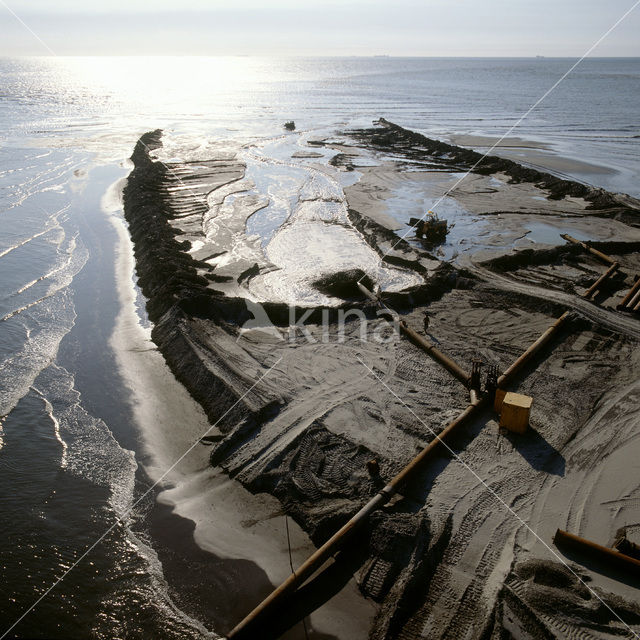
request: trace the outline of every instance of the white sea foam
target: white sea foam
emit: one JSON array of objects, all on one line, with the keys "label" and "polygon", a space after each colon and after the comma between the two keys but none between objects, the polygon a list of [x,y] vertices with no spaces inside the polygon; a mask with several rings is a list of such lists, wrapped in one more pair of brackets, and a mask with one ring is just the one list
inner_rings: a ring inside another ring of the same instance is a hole
[{"label": "white sea foam", "polygon": [[28,299],[0,318],[0,322],[6,321],[23,312],[46,303],[53,297],[61,291],[66,290],[73,280],[74,276],[81,270],[88,258],[88,251],[78,236],[77,231],[69,240],[67,246],[62,248],[57,257],[62,263],[41,276],[23,285],[8,297],[17,299],[19,305],[22,294],[28,292],[35,285],[46,280],[49,284],[44,294],[35,299]]},{"label": "white sea foam", "polygon": [[60,468],[65,469],[67,466],[67,462],[68,446],[66,442],[62,437],[60,430],[60,423],[54,412],[53,406],[49,400],[40,389],[33,387],[31,388],[41,397],[45,404],[45,409],[47,414],[51,420],[53,425],[55,438],[60,443],[62,450],[60,464]]},{"label": "white sea foam", "polygon": [[[33,304],[27,318],[20,320],[26,328],[27,339],[16,351],[0,363],[0,415],[6,415],[28,391],[38,374],[52,362],[55,357],[61,340],[71,329],[76,318],[71,292],[65,288],[57,291],[45,299]],[[18,321],[18,316],[8,321]]]},{"label": "white sea foam", "polygon": [[34,240],[50,232],[54,229],[60,229],[60,223],[59,219],[61,215],[69,210],[70,205],[66,205],[61,209],[47,219],[45,228],[21,240],[14,244],[7,247],[0,252],[0,258],[1,258],[9,254],[13,251],[22,247]]},{"label": "white sea foam", "polygon": [[[62,274],[68,275],[68,270],[72,265],[74,258],[74,253],[78,239],[77,232],[70,240],[67,247],[62,250],[59,254],[60,264],[37,278],[34,279],[22,286],[12,295],[16,296],[25,292],[36,284],[45,280],[51,280],[53,284],[55,276]],[[63,286],[67,286],[64,283],[68,278],[63,278]],[[57,282],[51,286],[55,287],[58,283]]]},{"label": "white sea foam", "polygon": [[[55,436],[62,445],[61,467],[71,473],[109,490],[109,504],[115,515],[125,526],[125,533],[138,555],[145,563],[153,592],[154,606],[164,610],[171,618],[196,629],[203,637],[218,638],[211,634],[197,621],[184,614],[170,598],[167,585],[157,553],[127,526],[133,521],[135,475],[138,465],[134,452],[121,446],[105,422],[88,413],[83,407],[80,393],[76,390],[73,375],[59,365],[51,365],[38,376],[36,392],[44,399],[47,413],[52,421]],[[105,532],[95,531],[96,541]]]},{"label": "white sea foam", "polygon": [[80,167],[85,163],[84,159],[72,163],[72,158],[68,157],[61,161],[48,163],[28,168],[37,170],[27,174],[23,182],[14,182],[11,186],[7,196],[3,201],[3,214],[22,205],[33,196],[49,191],[59,191],[64,188],[68,181],[69,172]]}]

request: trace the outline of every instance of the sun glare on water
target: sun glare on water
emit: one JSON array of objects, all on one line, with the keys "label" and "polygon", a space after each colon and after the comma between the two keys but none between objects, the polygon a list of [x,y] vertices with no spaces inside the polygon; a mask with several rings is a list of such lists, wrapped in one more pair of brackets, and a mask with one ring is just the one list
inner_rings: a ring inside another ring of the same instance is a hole
[{"label": "sun glare on water", "polygon": [[98,93],[108,93],[118,100],[145,104],[152,110],[166,108],[192,112],[199,107],[203,109],[231,93],[235,94],[241,88],[256,87],[265,77],[265,61],[252,58],[214,57],[200,58],[186,57],[83,57],[59,59],[59,64],[77,79],[78,83],[88,87],[95,87]]}]

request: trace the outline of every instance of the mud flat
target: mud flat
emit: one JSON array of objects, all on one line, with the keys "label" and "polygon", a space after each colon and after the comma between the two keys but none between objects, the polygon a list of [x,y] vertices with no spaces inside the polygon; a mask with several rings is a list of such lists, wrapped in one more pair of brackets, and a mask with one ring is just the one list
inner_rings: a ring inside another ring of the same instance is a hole
[{"label": "mud flat", "polygon": [[[255,494],[270,493],[318,546],[347,520],[469,404],[467,392],[458,381],[394,331],[392,324],[348,282],[364,277],[381,286],[383,300],[419,332],[428,313],[430,338],[467,370],[476,356],[504,371],[564,310],[574,311],[562,334],[512,389],[534,397],[530,430],[522,437],[501,432],[490,410],[467,426],[454,444],[456,457],[441,458],[372,519],[356,543],[337,558],[324,581],[319,578],[290,611],[294,619],[317,606],[355,578],[363,597],[377,605],[375,621],[362,616],[362,638],[616,638],[640,633],[637,585],[560,553],[551,543],[557,527],[609,545],[623,525],[631,538],[640,534],[640,363],[638,318],[615,311],[615,304],[640,268],[640,206],[637,201],[520,165],[427,138],[382,120],[377,127],[314,139],[291,133],[284,141],[292,146],[286,159],[244,149],[183,163],[159,161],[163,139],[160,131],[145,134],[133,153],[134,168],[125,191],[125,212],[134,244],[139,279],[154,326],[152,336],[170,367],[217,426],[210,462]],[[593,303],[580,296],[606,268],[577,246],[566,246],[559,233],[590,239],[621,262],[621,271]],[[265,229],[277,216],[272,191],[261,193],[258,167],[267,164],[296,183],[288,212],[260,236],[247,228]],[[407,222],[431,207],[455,226],[443,246],[428,246],[415,238]],[[285,617],[263,637],[277,637],[292,620]],[[377,459],[380,475],[369,474],[367,462]],[[257,603],[247,594],[246,612]]]}]

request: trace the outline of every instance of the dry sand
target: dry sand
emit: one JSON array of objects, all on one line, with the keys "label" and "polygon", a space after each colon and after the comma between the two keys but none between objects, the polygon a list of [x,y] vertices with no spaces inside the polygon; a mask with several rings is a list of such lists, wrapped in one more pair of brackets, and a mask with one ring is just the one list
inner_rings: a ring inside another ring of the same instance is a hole
[{"label": "dry sand", "polygon": [[[455,444],[457,457],[439,459],[386,508],[374,515],[347,560],[338,561],[332,589],[337,592],[354,571],[363,599],[377,603],[378,615],[371,624],[367,607],[343,591],[353,627],[326,630],[337,638],[614,638],[640,634],[637,583],[612,578],[604,569],[564,555],[551,544],[556,527],[611,545],[617,529],[627,525],[630,538],[640,532],[640,386],[638,382],[640,321],[613,308],[640,268],[640,215],[635,201],[537,176],[498,163],[459,182],[469,159],[388,124],[385,128],[350,133],[321,147],[339,152],[328,166],[298,149],[288,157],[306,163],[297,205],[269,243],[245,232],[247,221],[268,205],[247,181],[241,152],[195,165],[150,163],[139,146],[125,201],[143,287],[155,325],[153,337],[171,367],[213,421],[231,409],[218,426],[224,438],[213,447],[212,463],[257,496],[269,493],[318,545],[381,488],[365,464],[375,457],[386,482],[468,404],[467,391],[434,361],[397,335],[364,299],[317,292],[313,285],[317,263],[341,272],[359,266],[382,286],[384,300],[420,332],[427,311],[431,338],[467,370],[475,356],[504,370],[567,308],[576,314],[557,340],[511,389],[534,397],[530,431],[522,437],[501,432],[490,410],[463,430]],[[621,262],[622,272],[593,304],[579,296],[606,267],[576,246],[565,247],[560,232],[597,241]],[[426,246],[414,238],[406,222],[434,205],[455,226],[444,246]],[[193,484],[222,508],[215,517],[235,521],[224,493],[240,491],[213,470],[194,474]],[[195,541],[217,553],[236,554],[232,533],[226,541],[173,491],[186,516],[196,520]],[[292,340],[288,302],[317,309]],[[269,513],[256,506],[256,546],[270,545]],[[356,167],[358,180],[343,181],[342,170]],[[340,321],[347,309],[364,314]],[[158,134],[145,139],[150,146],[161,144]],[[272,581],[281,578],[264,563]],[[190,186],[183,190],[172,172]],[[256,603],[247,595],[247,611]]]}]

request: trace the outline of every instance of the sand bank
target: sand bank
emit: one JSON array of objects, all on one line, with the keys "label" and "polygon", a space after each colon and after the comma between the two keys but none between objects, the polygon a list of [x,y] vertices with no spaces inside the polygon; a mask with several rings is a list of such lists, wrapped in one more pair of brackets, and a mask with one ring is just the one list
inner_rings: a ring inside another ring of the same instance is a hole
[{"label": "sand bank", "polygon": [[[314,141],[314,149],[341,147],[329,166],[319,168],[336,191],[341,171],[356,168],[360,179],[333,195],[314,196],[312,212],[304,193],[323,191],[318,181],[295,191],[301,218],[316,221],[312,237],[301,233],[280,252],[288,258],[275,266],[261,242],[246,234],[247,219],[268,209],[246,180],[244,163],[228,157],[197,164],[152,162],[147,150],[161,145],[160,132],[145,135],[133,154],[135,167],[125,192],[125,210],[135,247],[139,276],[154,326],[152,336],[172,370],[202,406],[224,437],[212,447],[211,462],[255,495],[271,494],[317,545],[324,540],[378,490],[378,481],[367,472],[367,461],[377,459],[382,480],[392,476],[469,402],[459,383],[415,347],[398,337],[367,301],[352,294],[315,294],[309,266],[297,271],[307,247],[326,247],[329,257],[352,245],[362,259],[335,262],[334,272],[359,266],[382,287],[384,299],[419,331],[426,311],[430,316],[429,334],[465,368],[475,356],[504,370],[564,309],[576,312],[554,349],[513,388],[535,397],[530,432],[521,438],[501,433],[491,412],[474,422],[456,444],[460,457],[452,462],[444,458],[372,520],[349,559],[336,562],[343,585],[354,571],[362,594],[380,607],[377,618],[363,634],[376,638],[423,638],[497,637],[506,627],[517,637],[611,636],[640,630],[634,588],[574,564],[572,573],[550,545],[554,526],[589,534],[608,544],[620,525],[640,523],[637,505],[640,471],[630,468],[623,483],[615,471],[633,457],[638,436],[638,320],[613,311],[611,302],[630,282],[638,263],[638,202],[497,158],[489,158],[460,182],[479,155],[382,122],[382,127],[345,133],[339,140]],[[579,296],[603,268],[588,254],[564,245],[560,231],[601,241],[625,267],[597,306]],[[406,230],[409,216],[439,205],[455,229],[444,246],[426,246]],[[235,519],[218,497],[228,492],[223,477],[213,470],[192,477],[227,521]],[[224,537],[211,540],[195,531],[204,546],[225,546]],[[287,282],[287,295],[256,282]],[[614,436],[604,427],[614,410],[619,428]],[[223,211],[227,221],[213,232],[207,225]],[[288,233],[296,215],[281,221],[276,233]],[[306,325],[291,338],[291,321],[303,317]],[[336,222],[345,232],[335,236]],[[367,374],[372,369],[384,384]],[[176,173],[189,188],[176,183]]]}]

